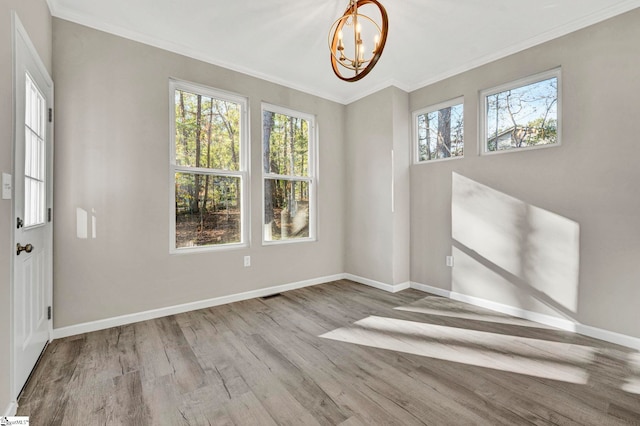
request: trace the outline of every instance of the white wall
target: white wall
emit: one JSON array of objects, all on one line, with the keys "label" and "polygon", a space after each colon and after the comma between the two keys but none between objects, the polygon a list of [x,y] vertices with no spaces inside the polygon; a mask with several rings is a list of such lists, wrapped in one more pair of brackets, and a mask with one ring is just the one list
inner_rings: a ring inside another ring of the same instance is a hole
[{"label": "white wall", "polygon": [[[337,274],[343,272],[343,194],[344,171],[343,146],[344,106],[258,79],[58,19],[54,19],[54,77],[56,85],[56,125],[55,192],[54,324],[56,328],[133,313]],[[240,94],[249,97],[251,160],[251,247],[247,249],[176,255],[169,255],[169,77],[181,79]],[[318,241],[265,247],[261,245],[261,101],[316,115],[319,128],[319,207]],[[76,208],[95,213],[97,221],[97,239],[79,239],[76,235]],[[243,268],[243,255],[251,255],[251,267]]]},{"label": "white wall", "polygon": [[[13,108],[12,104],[13,94],[12,23],[12,11],[16,11],[47,69],[51,72],[52,42],[51,16],[45,0],[36,1],[4,0],[0,4],[0,172],[13,174]],[[12,225],[13,209],[11,200],[0,200],[0,266],[0,342],[4,342],[0,347],[0,387],[0,416],[5,414],[4,411],[11,401],[9,378],[10,343],[10,290],[11,284],[10,269],[15,250],[12,246]]]},{"label": "white wall", "polygon": [[[460,160],[411,166],[411,277],[412,281],[536,312],[574,320],[595,327],[640,338],[637,303],[640,298],[640,166],[640,107],[638,101],[640,93],[640,8],[623,15],[410,93],[410,108],[414,110],[465,95],[465,158]],[[482,157],[478,155],[478,94],[480,90],[554,68],[562,66],[562,146],[552,148]],[[455,255],[455,268],[445,267],[445,255]]]}]

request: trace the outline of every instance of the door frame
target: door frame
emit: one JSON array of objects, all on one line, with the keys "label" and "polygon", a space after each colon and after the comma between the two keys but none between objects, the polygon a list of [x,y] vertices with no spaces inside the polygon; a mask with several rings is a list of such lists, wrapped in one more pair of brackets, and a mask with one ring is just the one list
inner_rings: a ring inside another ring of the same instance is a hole
[{"label": "door frame", "polygon": [[[47,69],[37,52],[26,30],[15,11],[11,15],[12,29],[12,134],[12,187],[15,188],[17,128],[17,98],[19,89],[24,93],[24,87],[18,87],[19,77],[22,64],[18,64],[18,49],[22,49],[21,44],[26,45],[26,52],[32,59],[46,83],[47,87],[40,88],[50,99],[52,104],[47,107],[53,108],[54,96],[54,85]],[[10,340],[11,344],[10,357],[10,383],[11,399],[14,409],[17,407],[17,399],[22,388],[23,384],[16,384],[16,378],[17,374],[16,369],[17,364],[15,358],[16,335],[15,308],[14,299],[16,291],[15,273],[14,268],[15,260],[13,254],[10,264]],[[52,306],[53,296],[53,219],[47,226],[46,239],[49,253],[46,260],[46,301],[48,306]],[[53,208],[53,122],[47,122],[48,145],[47,162],[47,208]],[[11,241],[12,247],[11,254],[15,250],[16,238],[15,226],[16,220],[15,189],[11,201]],[[53,319],[48,322],[48,340],[51,341],[53,336]],[[24,122],[19,125],[24,126]]]}]

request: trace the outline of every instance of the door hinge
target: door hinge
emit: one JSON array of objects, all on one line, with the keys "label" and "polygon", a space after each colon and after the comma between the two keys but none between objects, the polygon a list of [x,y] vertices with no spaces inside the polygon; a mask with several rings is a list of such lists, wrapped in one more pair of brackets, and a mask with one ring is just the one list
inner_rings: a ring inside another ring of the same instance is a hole
[{"label": "door hinge", "polygon": [[48,111],[48,121],[51,123],[52,122],[53,112],[52,108],[49,108]]},{"label": "door hinge", "polygon": [[48,222],[51,222],[52,218],[52,208],[48,208],[47,214]]},{"label": "door hinge", "polygon": [[52,318],[52,308],[53,307],[49,306],[47,308],[47,316],[48,320],[51,320]]},{"label": "door hinge", "polygon": [[24,226],[24,223],[22,219],[18,217],[17,218],[17,229],[19,229]]}]

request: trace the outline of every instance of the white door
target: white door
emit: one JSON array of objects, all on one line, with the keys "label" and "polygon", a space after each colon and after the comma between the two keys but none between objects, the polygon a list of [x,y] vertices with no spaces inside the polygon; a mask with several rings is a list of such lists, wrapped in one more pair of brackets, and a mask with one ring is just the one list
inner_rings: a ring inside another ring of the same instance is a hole
[{"label": "white door", "polygon": [[53,83],[16,15],[14,13],[14,109],[15,124],[14,155],[14,224],[13,302],[12,306],[13,316],[13,397],[17,397],[50,337],[49,307],[52,299],[52,226],[50,212],[52,201],[52,128],[49,111],[53,103]]}]

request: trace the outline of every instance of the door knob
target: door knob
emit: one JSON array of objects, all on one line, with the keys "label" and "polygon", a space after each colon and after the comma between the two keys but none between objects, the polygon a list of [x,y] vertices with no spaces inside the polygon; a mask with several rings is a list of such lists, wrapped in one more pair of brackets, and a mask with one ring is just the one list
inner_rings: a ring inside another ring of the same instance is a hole
[{"label": "door knob", "polygon": [[33,247],[31,243],[24,245],[26,246],[21,246],[20,243],[17,243],[17,255],[20,255],[21,252],[24,251],[30,254],[33,249]]}]

